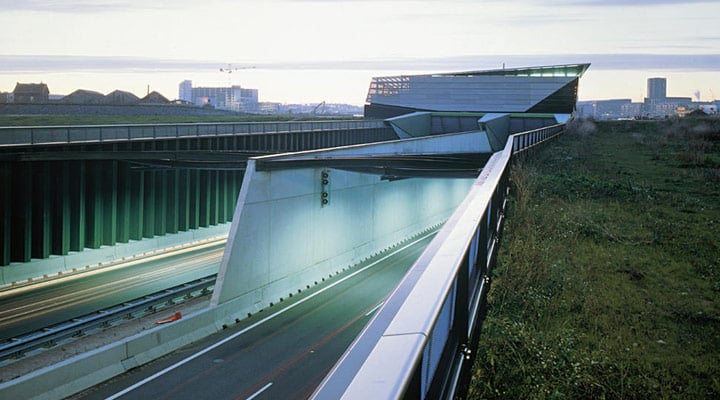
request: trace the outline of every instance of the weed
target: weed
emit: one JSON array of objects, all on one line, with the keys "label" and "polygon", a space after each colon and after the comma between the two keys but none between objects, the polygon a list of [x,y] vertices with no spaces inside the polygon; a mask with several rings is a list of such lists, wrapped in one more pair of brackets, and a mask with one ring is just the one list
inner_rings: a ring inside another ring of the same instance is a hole
[{"label": "weed", "polygon": [[[574,128],[551,145],[512,167],[512,197],[493,284],[488,296],[489,308],[481,339],[470,398],[573,399],[653,399],[720,398],[720,264],[720,201],[716,163],[720,156],[718,120],[692,120],[600,122]],[[682,152],[702,155],[697,164],[688,165],[678,158]]]}]

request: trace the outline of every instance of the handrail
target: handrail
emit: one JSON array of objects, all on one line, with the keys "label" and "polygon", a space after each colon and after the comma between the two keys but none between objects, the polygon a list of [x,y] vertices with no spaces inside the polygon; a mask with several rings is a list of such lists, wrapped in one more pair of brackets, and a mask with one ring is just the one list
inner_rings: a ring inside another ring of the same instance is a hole
[{"label": "handrail", "polygon": [[177,138],[267,134],[312,132],[385,128],[383,120],[337,120],[335,121],[308,121],[200,123],[154,124],[98,125],[0,127],[0,147],[57,144],[110,142],[140,140],[169,139]]},{"label": "handrail", "polygon": [[453,398],[458,384],[468,372],[471,365],[471,353],[477,341],[488,289],[490,272],[495,262],[509,186],[509,165],[513,156],[561,134],[565,125],[559,124],[512,135],[503,150],[493,155],[473,185],[469,193],[383,305],[326,377],[312,396],[315,400],[370,398],[397,399],[405,398],[418,399]]}]

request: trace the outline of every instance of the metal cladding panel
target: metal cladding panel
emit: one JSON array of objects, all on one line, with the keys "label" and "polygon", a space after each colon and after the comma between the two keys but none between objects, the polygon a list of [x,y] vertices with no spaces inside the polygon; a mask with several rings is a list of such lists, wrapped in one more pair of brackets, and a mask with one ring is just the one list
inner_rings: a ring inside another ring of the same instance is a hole
[{"label": "metal cladding panel", "polygon": [[413,109],[447,111],[526,112],[560,90],[577,83],[577,77],[489,76],[423,76],[408,76],[401,86],[392,91],[372,92],[368,95],[368,101],[372,104]]},{"label": "metal cladding panel", "polygon": [[571,113],[574,111],[577,98],[578,77],[575,79],[545,98],[528,111],[534,113],[542,113],[546,112],[557,113]]}]

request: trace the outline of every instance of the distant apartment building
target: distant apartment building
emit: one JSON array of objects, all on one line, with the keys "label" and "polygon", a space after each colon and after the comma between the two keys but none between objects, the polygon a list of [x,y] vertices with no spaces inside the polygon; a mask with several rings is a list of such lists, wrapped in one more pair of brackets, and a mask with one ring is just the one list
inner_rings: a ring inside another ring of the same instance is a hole
[{"label": "distant apartment building", "polygon": [[[602,100],[580,101],[577,104],[577,115],[582,118],[592,118],[598,120],[605,120],[627,118],[632,118],[639,114],[635,112],[635,107],[632,106],[633,104],[631,99],[611,99],[609,100]],[[639,111],[639,103],[637,108]]]},{"label": "distant apartment building", "polygon": [[258,110],[259,106],[258,93],[258,89],[250,89],[235,85],[228,87],[193,87],[191,80],[185,80],[179,84],[179,99],[193,104],[199,106],[211,106],[218,109],[237,111],[253,112]]}]

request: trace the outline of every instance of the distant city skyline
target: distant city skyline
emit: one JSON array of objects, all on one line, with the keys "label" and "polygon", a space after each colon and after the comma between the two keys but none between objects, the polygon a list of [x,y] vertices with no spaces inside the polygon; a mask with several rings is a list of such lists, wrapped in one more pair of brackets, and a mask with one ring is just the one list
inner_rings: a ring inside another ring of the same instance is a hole
[{"label": "distant city skyline", "polygon": [[[516,2],[456,0],[278,0],[248,1],[208,0],[201,3],[188,0],[106,0],[28,1],[0,0],[0,50],[0,91],[11,91],[16,83],[46,82],[52,94],[67,94],[79,88],[107,93],[118,88],[143,96],[148,87],[171,99],[178,98],[178,84],[186,79],[207,86],[238,85],[259,90],[260,100],[290,103],[332,102],[363,105],[371,77],[378,76],[473,70],[588,62],[593,65],[580,81],[579,100],[627,98],[640,102],[646,95],[646,79],[653,77],[667,77],[667,96],[696,97],[706,101],[720,97],[720,30],[715,18],[720,12],[719,1],[642,0],[629,4],[619,1],[521,0]],[[227,65],[256,67],[229,74],[218,71]]]}]

